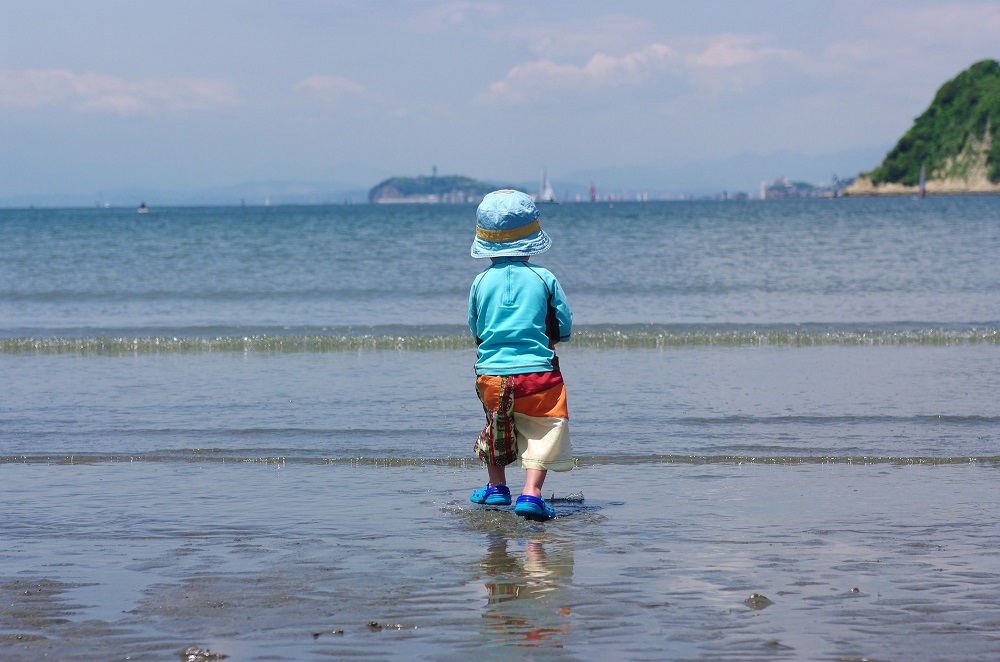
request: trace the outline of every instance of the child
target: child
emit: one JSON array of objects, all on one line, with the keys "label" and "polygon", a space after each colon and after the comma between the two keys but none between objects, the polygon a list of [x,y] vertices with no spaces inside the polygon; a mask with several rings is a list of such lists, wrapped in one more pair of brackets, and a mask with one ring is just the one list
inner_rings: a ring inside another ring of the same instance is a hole
[{"label": "child", "polygon": [[525,485],[515,504],[514,513],[531,520],[546,520],[555,517],[555,511],[542,499],[541,489],[548,470],[569,471],[574,465],[570,446],[566,392],[554,348],[555,343],[571,339],[572,313],[557,279],[546,269],[528,264],[529,257],[549,250],[552,241],[539,225],[539,213],[529,195],[509,189],[489,193],[478,207],[476,235],[470,254],[476,258],[491,257],[492,265],[476,277],[470,290],[469,325],[477,343],[477,392],[486,413],[487,424],[475,443],[475,452],[487,465],[489,483],[469,496],[473,503],[508,506],[512,499],[506,483],[505,467],[519,458],[526,471]]}]

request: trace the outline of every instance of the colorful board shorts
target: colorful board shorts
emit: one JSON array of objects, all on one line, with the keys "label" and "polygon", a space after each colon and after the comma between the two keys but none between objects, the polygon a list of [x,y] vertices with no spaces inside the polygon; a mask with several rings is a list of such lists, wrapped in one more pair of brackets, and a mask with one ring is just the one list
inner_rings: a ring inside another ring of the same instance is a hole
[{"label": "colorful board shorts", "polygon": [[505,466],[519,459],[524,468],[563,471],[572,470],[574,463],[570,442],[566,391],[560,371],[553,371],[502,376],[483,375],[477,376],[477,391],[488,421],[473,446],[477,456],[487,464]]}]

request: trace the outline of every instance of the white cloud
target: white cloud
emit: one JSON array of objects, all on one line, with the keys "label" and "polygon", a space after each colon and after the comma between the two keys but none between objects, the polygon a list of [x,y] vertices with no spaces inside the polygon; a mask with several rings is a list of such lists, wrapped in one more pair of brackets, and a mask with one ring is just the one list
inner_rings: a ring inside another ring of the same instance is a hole
[{"label": "white cloud", "polygon": [[464,0],[452,1],[454,2],[432,3],[428,6],[421,6],[415,14],[406,16],[409,28],[424,32],[440,32],[445,30],[459,27],[464,28],[473,28],[482,19],[492,20],[499,16],[504,14],[505,10],[502,4],[494,2],[476,2]]},{"label": "white cloud", "polygon": [[684,58],[685,71],[690,87],[704,97],[732,99],[772,84],[781,86],[786,95],[790,87],[788,83],[790,79],[799,77],[811,67],[812,58],[802,52],[786,48],[779,48],[768,45],[765,39],[756,36],[733,34],[718,34],[692,43],[686,50]]},{"label": "white cloud", "polygon": [[759,63],[778,61],[796,57],[797,53],[789,49],[775,48],[760,44],[761,39],[753,36],[724,34],[710,37],[699,47],[685,56],[686,62],[694,69],[733,69]]},{"label": "white cloud", "polygon": [[526,62],[513,67],[502,80],[496,81],[478,99],[482,102],[517,105],[590,94],[597,95],[612,91],[648,89],[659,83],[676,93],[683,88],[733,95],[741,93],[749,85],[759,84],[765,79],[768,69],[778,64],[794,63],[804,56],[795,51],[767,46],[760,38],[741,35],[717,35],[706,39],[690,40],[673,45],[657,42],[640,49],[617,56],[600,53],[592,55],[584,65],[561,64],[548,59]]},{"label": "white cloud", "polygon": [[237,103],[237,96],[232,85],[223,81],[192,78],[151,79],[131,81],[107,74],[95,73],[79,73],[62,69],[20,71],[0,70],[0,106],[27,108],[61,107],[81,111],[104,111],[125,115],[174,111],[210,110]]},{"label": "white cloud", "polygon": [[356,101],[370,98],[370,94],[364,86],[354,81],[343,77],[330,75],[312,75],[295,84],[293,88],[296,92],[303,93],[309,97],[329,106],[339,106]]},{"label": "white cloud", "polygon": [[492,42],[503,44],[509,43],[538,57],[561,58],[586,56],[598,52],[619,52],[626,51],[638,44],[652,41],[653,26],[648,21],[638,17],[625,15],[602,15],[599,20],[582,20],[561,22],[557,24],[526,21],[503,25],[501,29],[494,26],[485,26],[484,31]]},{"label": "white cloud", "polygon": [[560,64],[547,59],[520,64],[511,69],[504,79],[491,84],[487,92],[479,97],[480,101],[491,103],[521,104],[556,98],[570,91],[586,93],[622,86],[637,86],[647,81],[659,72],[676,67],[680,60],[678,54],[666,44],[654,43],[641,50],[616,57],[601,53],[594,54],[583,66]]}]

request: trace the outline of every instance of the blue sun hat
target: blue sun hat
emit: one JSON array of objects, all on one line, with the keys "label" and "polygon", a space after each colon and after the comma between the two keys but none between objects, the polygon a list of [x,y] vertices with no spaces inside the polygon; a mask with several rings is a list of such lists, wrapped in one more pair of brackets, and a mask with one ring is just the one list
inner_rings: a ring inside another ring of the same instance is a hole
[{"label": "blue sun hat", "polygon": [[499,190],[486,195],[477,210],[476,237],[472,245],[471,254],[474,258],[517,256],[531,256],[547,251],[551,245],[551,239],[541,228],[539,220],[539,212],[529,195],[515,190]]}]

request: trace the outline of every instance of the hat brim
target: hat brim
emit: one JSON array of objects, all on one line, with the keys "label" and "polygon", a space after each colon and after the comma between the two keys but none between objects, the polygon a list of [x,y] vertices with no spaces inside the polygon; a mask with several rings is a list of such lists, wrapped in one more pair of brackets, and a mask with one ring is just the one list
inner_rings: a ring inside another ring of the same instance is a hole
[{"label": "hat brim", "polygon": [[471,256],[475,258],[532,256],[545,252],[551,247],[551,239],[543,229],[538,232],[518,240],[506,242],[491,242],[483,240],[477,237],[472,244]]}]

